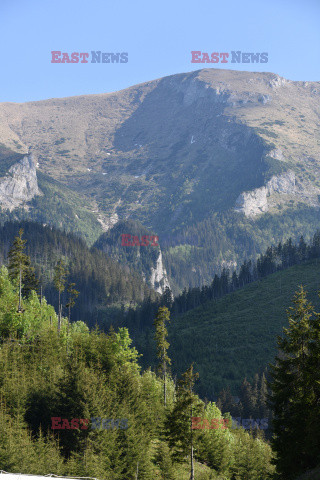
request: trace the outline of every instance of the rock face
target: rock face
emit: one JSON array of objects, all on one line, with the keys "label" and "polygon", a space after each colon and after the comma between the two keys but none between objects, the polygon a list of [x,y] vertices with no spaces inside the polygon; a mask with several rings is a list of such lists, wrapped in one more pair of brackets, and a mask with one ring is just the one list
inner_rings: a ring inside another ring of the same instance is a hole
[{"label": "rock face", "polygon": [[273,193],[288,194],[295,194],[296,184],[295,175],[293,171],[289,171],[281,175],[274,176],[269,180],[267,184],[267,188],[269,196]]},{"label": "rock face", "polygon": [[166,287],[167,287],[171,288],[168,280],[166,271],[163,265],[162,256],[161,250],[159,250],[159,255],[156,261],[156,265],[155,267],[151,267],[151,274],[149,280],[149,282],[151,285],[155,290],[156,291],[161,294],[165,291]]},{"label": "rock face", "polygon": [[296,189],[295,173],[291,171],[285,173],[277,176],[273,176],[267,183],[266,185],[249,192],[244,192],[240,194],[236,201],[235,207],[235,211],[243,213],[248,217],[252,217],[268,211],[269,207],[268,202],[268,197],[275,193],[280,194],[294,194]]},{"label": "rock face", "polygon": [[267,187],[262,187],[249,192],[244,192],[240,194],[236,201],[235,207],[235,211],[246,214],[244,216],[252,217],[265,212],[268,210],[267,193]]},{"label": "rock face", "polygon": [[36,168],[36,163],[32,154],[25,156],[18,162],[11,167],[5,177],[0,177],[0,206],[4,209],[8,209],[11,211],[29,201],[41,193],[38,187]]}]

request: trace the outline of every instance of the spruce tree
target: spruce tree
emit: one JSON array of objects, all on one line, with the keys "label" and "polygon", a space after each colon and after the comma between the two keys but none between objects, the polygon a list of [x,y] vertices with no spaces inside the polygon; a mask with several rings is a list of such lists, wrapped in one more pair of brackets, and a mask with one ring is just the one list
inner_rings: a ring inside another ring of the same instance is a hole
[{"label": "spruce tree", "polygon": [[74,307],[75,303],[75,301],[79,295],[79,291],[78,291],[73,287],[75,287],[75,283],[69,283],[68,288],[67,286],[68,298],[68,304],[67,302],[66,307],[68,310],[68,319],[70,323],[71,315],[71,308]]},{"label": "spruce tree", "polygon": [[61,300],[61,294],[65,289],[65,284],[67,275],[67,271],[65,263],[62,258],[60,259],[57,264],[54,271],[54,283],[55,287],[58,292],[58,331],[60,331],[61,323],[61,307],[62,309]]},{"label": "spruce tree", "polygon": [[259,412],[258,416],[261,418],[265,418],[269,417],[270,413],[270,412],[267,406],[268,392],[267,382],[266,377],[264,371],[263,373],[260,380],[260,384],[258,396],[258,402]]},{"label": "spruce tree", "polygon": [[256,404],[256,401],[255,392],[251,385],[249,381],[245,378],[242,383],[241,385],[240,394],[240,401],[243,408],[242,415],[246,417],[249,417],[253,415]]},{"label": "spruce tree", "polygon": [[172,308],[173,300],[173,296],[171,291],[169,287],[167,286],[164,291],[161,297],[161,301],[160,299],[162,305],[168,307],[166,308],[170,309]]},{"label": "spruce tree", "polygon": [[170,313],[167,307],[160,307],[158,311],[157,315],[154,321],[155,329],[155,337],[157,344],[157,354],[159,361],[159,369],[162,373],[164,393],[164,405],[166,406],[167,395],[166,392],[166,386],[167,374],[168,366],[172,363],[168,356],[167,351],[170,345],[167,340],[168,333],[167,330],[166,325],[170,320]]},{"label": "spruce tree", "polygon": [[239,405],[235,404],[234,399],[231,393],[229,386],[227,386],[224,390],[223,388],[219,394],[219,395],[218,399],[216,403],[217,406],[221,412],[225,413],[229,412],[232,416],[239,416],[240,414]]},{"label": "spruce tree", "polygon": [[22,292],[23,296],[28,297],[29,297],[31,291],[37,291],[39,286],[39,282],[37,278],[36,277],[34,267],[31,266],[31,261],[29,255],[28,257],[27,255],[25,268],[23,278],[23,285]]},{"label": "spruce tree", "polygon": [[19,297],[18,312],[22,312],[22,285],[24,277],[27,272],[31,273],[30,259],[25,253],[26,240],[22,239],[23,229],[20,229],[18,234],[15,238],[12,246],[9,251],[8,257],[9,261],[8,266],[9,276],[10,280],[14,281],[18,281],[19,289]]},{"label": "spruce tree", "polygon": [[[67,419],[67,422],[57,422],[64,428],[53,431],[56,434],[60,434],[60,446],[63,454],[67,457],[73,452],[83,451],[85,440],[88,434],[89,429],[86,422],[82,420],[90,419],[90,402],[88,397],[87,378],[88,372],[82,361],[78,360],[75,356],[71,356],[66,362],[64,375],[57,384],[57,394],[53,398],[49,406],[50,410],[50,417],[55,417],[63,419]],[[71,425],[71,419],[79,419],[78,424]]]},{"label": "spruce tree", "polygon": [[160,469],[162,477],[160,477],[164,480],[175,480],[176,477],[174,472],[174,468],[171,456],[169,447],[168,446],[165,442],[163,442],[159,444],[157,451],[155,460]]},{"label": "spruce tree", "polygon": [[[314,358],[309,354],[319,341],[315,332],[313,315],[314,311],[313,307],[307,300],[305,290],[301,287],[294,297],[294,307],[290,307],[288,312],[289,328],[284,328],[284,337],[278,337],[279,352],[275,365],[271,365],[271,381],[269,385],[271,389],[270,404],[274,413],[273,426],[275,435],[272,440],[272,444],[277,456],[276,463],[277,469],[284,479],[289,479],[301,472],[316,465],[319,460],[320,443],[315,450],[313,444],[313,452],[317,449],[317,453],[312,455],[307,440],[310,436],[310,418],[318,423],[316,412],[318,413],[316,389],[318,388],[320,377],[319,373],[320,355]],[[310,366],[317,365],[316,370]],[[317,323],[319,327],[319,317]]]},{"label": "spruce tree", "polygon": [[194,480],[194,431],[192,428],[192,417],[197,414],[202,410],[203,414],[203,406],[194,392],[194,386],[195,382],[198,377],[198,373],[194,373],[193,363],[186,372],[182,375],[182,379],[178,381],[177,397],[175,405],[172,411],[168,416],[166,423],[167,429],[168,441],[170,448],[174,449],[173,457],[178,461],[183,461],[186,456],[190,454],[190,480]]}]

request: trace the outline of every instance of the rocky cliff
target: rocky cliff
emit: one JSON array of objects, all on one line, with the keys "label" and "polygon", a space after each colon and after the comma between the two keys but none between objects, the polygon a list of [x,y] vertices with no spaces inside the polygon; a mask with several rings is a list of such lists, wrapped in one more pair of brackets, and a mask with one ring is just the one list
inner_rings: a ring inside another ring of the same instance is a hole
[{"label": "rocky cliff", "polygon": [[295,174],[292,170],[280,175],[275,175],[263,186],[254,190],[241,193],[236,201],[234,210],[240,213],[244,213],[248,217],[255,217],[270,210],[271,208],[281,204],[281,198],[286,198],[290,201],[300,201],[312,207],[320,208],[319,197],[320,189],[316,187],[309,182],[301,182],[297,183]]},{"label": "rocky cliff", "polygon": [[25,156],[19,161],[10,167],[10,168],[4,177],[0,177],[0,206],[4,209],[8,209],[11,211],[20,206],[33,199],[36,195],[40,195],[40,191],[38,186],[36,168],[36,163],[33,155],[30,154]]},{"label": "rocky cliff", "polygon": [[281,194],[295,195],[296,191],[296,183],[295,174],[292,170],[277,176],[273,176],[266,184],[266,185],[248,192],[244,192],[240,194],[236,201],[235,207],[235,211],[243,213],[248,217],[253,217],[269,210],[270,202],[269,197],[276,193]]},{"label": "rocky cliff", "polygon": [[169,281],[168,280],[166,271],[163,265],[162,253],[160,249],[159,250],[159,255],[156,261],[156,265],[155,267],[151,267],[151,274],[149,280],[150,285],[159,293],[161,294],[165,291],[166,287],[170,287]]}]

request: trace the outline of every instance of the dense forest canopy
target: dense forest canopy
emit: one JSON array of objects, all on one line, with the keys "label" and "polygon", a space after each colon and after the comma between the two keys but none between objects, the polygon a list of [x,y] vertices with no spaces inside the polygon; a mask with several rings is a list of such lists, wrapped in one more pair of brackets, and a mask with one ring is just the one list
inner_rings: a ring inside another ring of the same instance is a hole
[{"label": "dense forest canopy", "polygon": [[[255,375],[253,383],[243,379],[238,400],[226,389],[222,390],[217,403],[200,398],[196,391],[198,374],[193,363],[177,380],[175,373],[176,368],[167,328],[177,315],[170,316],[176,301],[168,291],[159,299],[149,298],[147,303],[153,316],[153,335],[160,369],[141,368],[141,354],[132,344],[128,328],[122,325],[103,330],[84,321],[72,320],[70,313],[81,294],[74,283],[67,289],[68,276],[74,258],[71,251],[74,239],[57,232],[49,233],[46,266],[51,270],[52,288],[57,290],[61,307],[55,308],[48,302],[40,287],[43,257],[38,264],[33,262],[37,249],[28,249],[23,230],[14,225],[16,235],[11,243],[3,238],[7,254],[0,271],[0,457],[2,470],[40,474],[51,473],[58,475],[87,476],[110,480],[162,479],[171,480],[240,480],[295,479],[295,475],[320,465],[318,426],[320,315],[309,301],[303,287],[299,289],[288,312],[288,326],[277,340],[279,352],[269,372]],[[253,282],[253,273],[263,277],[318,257],[319,236],[318,232],[309,246],[301,239],[297,247],[291,242],[271,248],[253,265],[246,262],[239,273],[234,272],[231,279],[243,279],[243,285],[237,284],[238,290]],[[232,286],[229,275],[225,271],[209,288],[213,294],[215,282]],[[62,309],[62,294],[66,289],[69,295],[69,309]],[[263,432],[270,419],[270,431]],[[222,297],[231,292],[218,290]],[[82,253],[80,240],[77,255]],[[123,315],[128,318],[132,308]],[[57,242],[52,249],[52,238]]]}]

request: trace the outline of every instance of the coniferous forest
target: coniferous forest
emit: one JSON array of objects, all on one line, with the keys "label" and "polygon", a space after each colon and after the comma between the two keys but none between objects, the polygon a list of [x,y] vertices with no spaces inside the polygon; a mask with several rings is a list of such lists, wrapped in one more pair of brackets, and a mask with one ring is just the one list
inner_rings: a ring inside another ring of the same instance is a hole
[{"label": "coniferous forest", "polygon": [[[271,364],[251,381],[243,379],[237,397],[226,387],[215,402],[196,394],[199,375],[193,362],[179,376],[170,352],[175,351],[168,332],[177,315],[173,308],[181,304],[181,296],[175,299],[167,292],[157,299],[146,289],[135,297],[135,310],[144,311],[146,300],[153,316],[151,325],[155,347],[155,360],[149,367],[131,341],[130,324],[122,325],[134,306],[126,307],[133,290],[126,290],[126,282],[110,300],[110,292],[125,279],[135,280],[127,272],[114,268],[111,261],[92,251],[72,236],[31,224],[5,224],[1,231],[2,265],[0,275],[0,413],[1,417],[0,454],[1,468],[6,471],[91,477],[107,479],[187,479],[264,480],[276,478],[295,479],[298,474],[320,465],[319,412],[320,355],[319,348],[320,318],[302,286],[298,288],[288,313],[288,326],[278,338],[273,339],[279,351]],[[285,245],[270,249],[253,264],[247,263],[231,276],[225,272],[205,290],[208,295],[228,295],[230,286],[237,278],[236,289],[254,280],[254,275],[270,275],[276,270],[289,268],[296,262],[304,262],[317,257],[318,234],[309,246],[301,239],[297,246],[288,241]],[[102,324],[75,319],[72,313],[82,294],[91,295],[77,280],[81,268],[103,285],[100,295],[105,296],[105,308],[114,308],[118,313],[118,320],[111,325],[112,309]],[[48,233],[43,249],[37,241],[38,228]],[[46,291],[57,301],[53,307],[46,297]],[[102,281],[110,270],[109,284]],[[219,284],[228,286],[225,290],[215,287]]]}]

